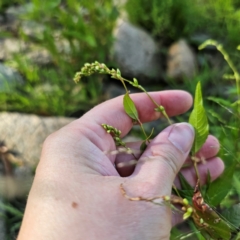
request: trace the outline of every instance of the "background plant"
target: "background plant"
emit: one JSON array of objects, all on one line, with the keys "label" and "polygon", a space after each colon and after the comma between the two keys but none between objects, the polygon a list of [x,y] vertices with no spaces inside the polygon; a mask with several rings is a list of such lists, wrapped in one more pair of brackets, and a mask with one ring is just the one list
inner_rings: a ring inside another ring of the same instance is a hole
[{"label": "background plant", "polygon": [[220,39],[230,46],[238,45],[238,33],[240,29],[239,21],[240,13],[240,0],[217,0],[219,1],[203,0],[194,1],[188,0],[168,0],[164,1],[152,0],[149,1],[145,0],[129,0],[126,4],[126,9],[132,22],[144,28],[153,35],[153,36],[161,41],[166,40],[175,40],[182,37],[187,38],[191,37],[197,33],[201,33],[208,34],[211,38]]},{"label": "background plant", "polygon": [[[82,81],[81,86],[76,86],[72,81],[72,73],[77,71],[77,67],[87,61],[98,59],[105,62],[110,63],[108,56],[109,51],[113,39],[112,33],[118,13],[117,9],[112,2],[112,0],[102,1],[84,0],[80,1],[70,0],[62,1],[58,0],[54,0],[43,2],[39,0],[35,0],[30,2],[25,1],[25,7],[23,13],[19,15],[20,20],[20,25],[17,37],[27,43],[31,48],[36,49],[40,52],[46,51],[50,58],[49,63],[42,66],[31,61],[25,52],[17,53],[13,59],[7,64],[17,69],[23,75],[26,80],[24,85],[6,93],[2,93],[0,97],[0,110],[21,111],[35,113],[42,115],[69,115],[78,110],[85,111],[98,102],[101,91],[101,78],[97,77],[89,79],[87,82]],[[29,35],[24,31],[25,24],[33,24],[33,34]]]}]

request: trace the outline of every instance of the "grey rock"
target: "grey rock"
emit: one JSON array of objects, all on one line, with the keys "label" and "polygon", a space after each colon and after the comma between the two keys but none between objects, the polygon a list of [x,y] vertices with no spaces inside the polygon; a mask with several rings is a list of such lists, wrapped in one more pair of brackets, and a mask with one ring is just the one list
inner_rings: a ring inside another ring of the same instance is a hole
[{"label": "grey rock", "polygon": [[8,60],[12,59],[14,54],[26,51],[27,47],[27,44],[24,42],[18,39],[12,38],[6,38],[8,39],[4,39],[0,40],[0,60]]},{"label": "grey rock", "polygon": [[29,12],[33,6],[32,3],[28,3],[26,4],[22,4],[17,6],[15,5],[14,7],[14,5],[8,8],[5,12],[5,16],[4,23],[0,26],[0,30],[10,31],[11,32],[16,35],[18,34],[19,29],[21,22],[21,15],[25,14]]},{"label": "grey rock", "polygon": [[[205,33],[196,33],[189,37],[189,41],[197,46],[198,46],[204,42],[205,41],[212,38],[209,35]],[[208,46],[211,48],[216,48],[213,46]]]},{"label": "grey rock", "polygon": [[40,66],[42,66],[50,64],[52,62],[52,58],[50,53],[45,49],[40,47],[31,47],[33,48],[29,49],[28,53],[25,54],[26,58],[30,61]]},{"label": "grey rock", "polygon": [[126,92],[123,86],[118,85],[113,83],[106,83],[104,87],[104,91],[105,99],[111,99],[121,95],[124,95]]},{"label": "grey rock", "polygon": [[31,3],[25,3],[27,4],[22,4],[17,6],[16,4],[14,7],[14,5],[10,7],[6,10],[6,13],[7,17],[9,20],[15,18],[19,18],[20,16],[20,15],[28,13],[33,7],[33,4]]},{"label": "grey rock", "polygon": [[[13,199],[17,197],[24,198],[26,198],[29,192],[33,180],[33,176],[29,175],[21,176],[22,177],[11,175],[13,176],[0,176],[0,196],[5,198],[6,199]],[[1,222],[0,224],[0,231],[1,231]],[[0,238],[0,239],[4,239],[5,238]],[[1,236],[1,232],[0,232],[0,236]],[[1,221],[1,217],[0,219]]]},{"label": "grey rock", "polygon": [[177,42],[173,43],[170,47],[168,52],[167,71],[167,76],[173,78],[177,79],[190,78],[194,77],[197,71],[197,60],[195,54],[185,40],[180,40]]},{"label": "grey rock", "polygon": [[45,49],[34,44],[25,42],[21,40],[13,38],[6,38],[8,39],[4,39],[0,40],[0,60],[4,61],[8,60],[12,60],[14,58],[14,54],[18,54],[23,53],[27,60],[28,60],[36,64],[42,65],[46,65],[52,62],[52,58],[49,52]]},{"label": "grey rock", "polygon": [[35,38],[39,39],[43,39],[43,35],[45,28],[46,27],[36,22],[32,21],[23,21],[21,24],[21,29],[23,33],[27,36],[35,39]]},{"label": "grey rock", "polygon": [[74,120],[74,118],[56,117],[41,117],[36,115],[13,113],[2,112],[0,115],[0,131],[1,133],[0,140],[4,142],[7,148],[15,151],[19,154],[19,158],[23,163],[23,165],[27,165],[31,167],[35,168],[39,160],[41,151],[42,145],[47,136]]},{"label": "grey rock", "polygon": [[19,73],[13,69],[2,64],[0,64],[0,92],[5,92],[9,91],[13,88],[18,85],[23,84],[23,79]]},{"label": "grey rock", "polygon": [[[32,172],[36,167],[39,161],[42,145],[47,136],[74,120],[74,118],[56,117],[40,117],[35,115],[31,115],[16,113],[1,112],[0,115],[0,140],[4,145],[5,151],[4,155],[8,163],[16,165],[18,166],[14,169],[8,168],[8,175],[3,175],[0,168],[0,197],[3,196],[9,199],[16,197],[26,197],[28,192],[30,189],[33,179]],[[3,154],[2,148],[1,147],[0,158],[0,167]],[[0,231],[1,229],[1,221],[0,223]],[[4,169],[6,173],[6,166]]]},{"label": "grey rock", "polygon": [[[2,20],[0,23],[0,31],[6,31],[11,32],[13,36],[19,36],[19,31],[27,37],[28,37],[29,41],[25,39],[24,41],[13,37],[11,37],[0,39],[0,61],[12,60],[15,54],[21,54],[28,60],[38,65],[43,66],[51,64],[53,60],[51,54],[47,48],[42,47],[38,44],[34,43],[33,39],[42,40],[44,41],[44,32],[47,27],[35,21],[30,21],[23,18],[22,19],[22,15],[27,14],[32,11],[33,5],[32,3],[28,3],[17,6],[14,6],[7,9],[6,14],[6,21]],[[62,36],[62,32],[56,29],[51,33],[54,39],[55,46],[62,58],[68,59],[71,54],[72,49],[71,44],[75,44],[75,48],[80,47],[77,41],[71,43]]]},{"label": "grey rock", "polygon": [[[24,41],[17,38],[12,37],[10,38],[6,38],[0,39],[0,61],[12,60],[15,54],[21,54],[28,60],[38,65],[43,66],[52,63],[52,57],[50,52],[45,48],[33,43],[33,41]],[[18,22],[17,31],[21,28],[22,32],[31,39],[42,39],[43,37],[44,26],[41,25],[35,22],[26,21]],[[71,52],[71,48],[69,42],[63,39],[57,31],[52,33],[55,39],[56,39],[55,43],[59,53],[63,57],[67,58]],[[13,23],[10,22],[4,25],[6,27],[0,27],[0,32],[2,28],[5,30],[11,31],[11,25],[14,24],[14,20]]]},{"label": "grey rock", "polygon": [[[42,65],[46,65],[52,62],[51,54],[45,49],[36,45],[32,42],[20,40],[17,38],[11,37],[7,37],[9,38],[4,38],[0,40],[0,60],[4,61],[8,60],[12,60],[15,54],[23,54],[27,59],[36,64]],[[7,9],[6,14],[6,21],[3,21],[0,27],[0,31],[7,31],[13,33],[13,36],[19,36],[19,30],[29,38],[39,39],[43,39],[44,26],[36,22],[32,21],[25,20],[21,18],[21,15],[30,12],[33,6],[32,3],[28,3],[21,5],[17,6],[13,6]]]},{"label": "grey rock", "polygon": [[159,55],[159,50],[157,45],[154,41],[151,36],[141,29],[136,27],[131,24],[120,19],[114,31],[115,41],[113,45],[113,54],[112,52],[113,60],[116,62],[122,73],[122,75],[126,75],[130,77],[135,77],[139,79],[150,78],[155,79],[161,77],[161,65]]},{"label": "grey rock", "polygon": [[0,24],[2,25],[4,22],[4,18],[1,14],[0,16]]}]

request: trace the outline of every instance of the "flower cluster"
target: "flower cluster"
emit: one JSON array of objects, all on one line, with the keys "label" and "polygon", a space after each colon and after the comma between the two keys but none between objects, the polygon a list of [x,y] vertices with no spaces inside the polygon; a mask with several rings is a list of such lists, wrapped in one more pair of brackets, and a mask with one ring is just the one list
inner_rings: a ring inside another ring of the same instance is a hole
[{"label": "flower cluster", "polygon": [[102,126],[106,131],[107,133],[111,134],[115,142],[116,146],[121,146],[125,147],[126,145],[121,139],[120,137],[121,133],[121,131],[114,127],[107,124],[102,124]]},{"label": "flower cluster", "polygon": [[112,72],[110,71],[104,63],[100,63],[96,61],[95,62],[90,64],[91,63],[85,63],[84,65],[79,72],[76,73],[74,79],[75,82],[79,82],[82,76],[89,76],[95,73],[104,74],[108,74]]}]

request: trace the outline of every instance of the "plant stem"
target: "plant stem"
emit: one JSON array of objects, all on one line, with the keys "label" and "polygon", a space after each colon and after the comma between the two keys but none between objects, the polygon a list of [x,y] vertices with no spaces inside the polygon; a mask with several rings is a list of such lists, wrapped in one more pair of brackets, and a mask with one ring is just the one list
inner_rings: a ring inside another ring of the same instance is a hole
[{"label": "plant stem", "polygon": [[[236,81],[237,97],[237,116],[238,126],[240,123],[240,86],[240,75],[237,69],[234,64],[230,58],[228,54],[221,44],[220,45],[217,41],[209,39],[199,46],[199,48],[200,50],[204,48],[208,45],[212,45],[216,47],[218,51],[222,54],[225,60],[233,72],[235,81]],[[236,145],[235,150],[236,148],[238,152],[238,143],[236,140]],[[238,131],[238,139],[240,136],[240,131]]]},{"label": "plant stem", "polygon": [[173,182],[173,186],[172,187],[175,191],[178,196],[181,197],[181,196],[177,188]]},{"label": "plant stem", "polygon": [[194,167],[197,178],[197,180],[198,178],[200,182],[200,176],[198,170],[197,163],[198,162],[194,161]]},{"label": "plant stem", "polygon": [[[145,93],[146,93],[149,98],[157,108],[157,109],[161,110],[161,112],[163,115],[167,120],[170,126],[172,124],[170,119],[167,114],[164,107],[163,106],[158,104],[150,95],[141,85],[138,85],[136,86],[135,87],[141,90]],[[132,86],[132,82],[131,81],[126,79],[122,77],[121,78],[122,81],[121,82],[125,81],[131,84]]]},{"label": "plant stem", "polygon": [[[204,48],[209,45],[212,45],[216,47],[218,51],[222,54],[225,60],[229,66],[232,71],[233,71],[234,77],[236,81],[237,94],[238,100],[239,102],[240,100],[240,75],[231,59],[230,58],[228,54],[221,44],[220,45],[217,41],[209,39],[199,46],[199,50],[203,49]],[[238,114],[240,114],[240,104],[238,101]]]},{"label": "plant stem", "polygon": [[140,119],[138,122],[142,131],[143,131],[144,135],[146,138],[148,142],[150,142],[146,133],[143,127],[143,125],[140,121]]}]

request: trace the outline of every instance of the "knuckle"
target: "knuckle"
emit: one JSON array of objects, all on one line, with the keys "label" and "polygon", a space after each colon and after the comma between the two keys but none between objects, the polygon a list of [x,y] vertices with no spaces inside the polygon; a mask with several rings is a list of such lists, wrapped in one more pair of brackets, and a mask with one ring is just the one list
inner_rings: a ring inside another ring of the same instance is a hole
[{"label": "knuckle", "polygon": [[47,139],[45,139],[43,144],[43,148],[47,147],[48,145],[54,143],[52,142],[56,142],[54,141],[58,138],[57,135],[58,137],[58,132],[54,132],[52,133],[45,138]]},{"label": "knuckle", "polygon": [[152,156],[161,160],[163,164],[164,164],[176,175],[179,170],[178,161],[179,155],[172,147],[167,144],[163,145],[161,145],[156,148],[155,147],[151,149]]},{"label": "knuckle", "polygon": [[59,130],[55,132],[54,132],[47,136],[43,143],[42,148],[42,153],[53,152],[58,152],[57,149],[61,149],[61,138],[62,140],[61,136],[60,138],[61,134],[59,134]]}]

